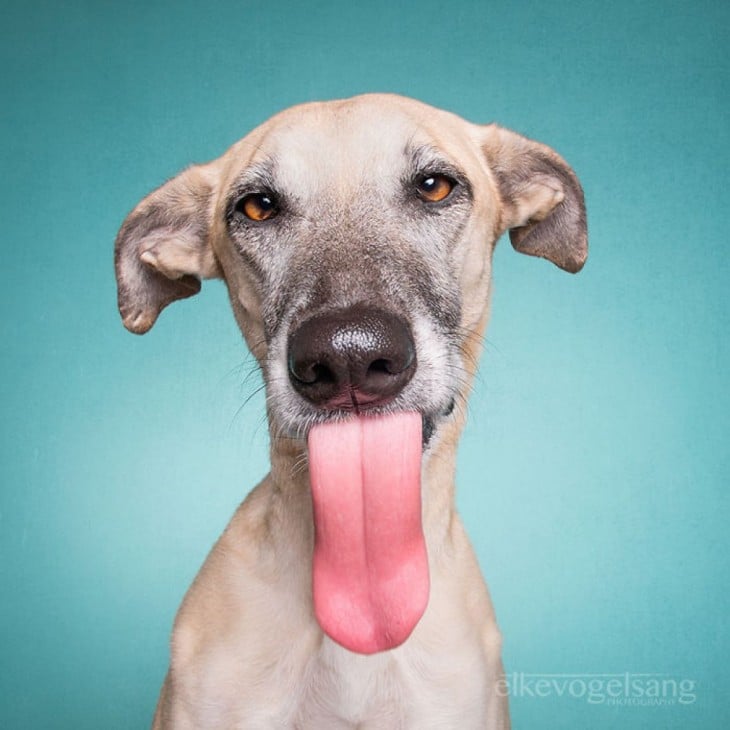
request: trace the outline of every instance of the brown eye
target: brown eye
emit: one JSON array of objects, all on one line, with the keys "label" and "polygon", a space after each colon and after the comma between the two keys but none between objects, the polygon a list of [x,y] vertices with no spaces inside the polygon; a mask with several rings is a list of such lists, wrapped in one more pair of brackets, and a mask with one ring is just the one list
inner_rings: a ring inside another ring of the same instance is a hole
[{"label": "brown eye", "polygon": [[265,221],[275,216],[278,212],[278,208],[274,197],[267,193],[253,193],[242,198],[237,205],[236,209],[243,213],[246,217],[254,221]]},{"label": "brown eye", "polygon": [[456,182],[447,176],[438,174],[433,174],[422,177],[417,183],[417,191],[419,195],[424,201],[436,203],[442,201],[448,197],[456,185]]}]

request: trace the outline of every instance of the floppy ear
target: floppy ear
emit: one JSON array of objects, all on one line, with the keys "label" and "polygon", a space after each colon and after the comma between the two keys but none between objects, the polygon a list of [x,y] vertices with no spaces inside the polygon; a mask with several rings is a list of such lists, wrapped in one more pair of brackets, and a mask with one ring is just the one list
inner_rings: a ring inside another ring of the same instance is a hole
[{"label": "floppy ear", "polygon": [[583,190],[573,171],[557,153],[547,146],[495,125],[485,127],[483,149],[498,186],[503,205],[501,216],[500,233],[508,229],[512,245],[519,252],[548,259],[562,269],[574,273],[582,268],[587,257],[587,230]]},{"label": "floppy ear", "polygon": [[195,295],[201,288],[200,279],[220,276],[220,269],[209,242],[209,237],[212,218],[213,192],[218,173],[215,162],[207,165],[191,167],[166,183],[143,199],[126,218],[117,236],[115,244],[115,265],[118,290],[118,304],[124,325],[131,332],[142,334],[151,328],[163,308],[173,301]]}]

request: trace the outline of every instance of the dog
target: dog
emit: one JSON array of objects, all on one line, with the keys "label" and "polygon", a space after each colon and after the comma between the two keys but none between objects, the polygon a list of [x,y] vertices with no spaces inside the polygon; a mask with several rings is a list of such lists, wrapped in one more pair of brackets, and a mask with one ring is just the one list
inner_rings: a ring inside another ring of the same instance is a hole
[{"label": "dog", "polygon": [[284,110],[243,138],[216,161],[188,168],[143,199],[124,221],[114,245],[119,308],[125,326],[135,334],[148,331],[166,305],[199,292],[202,279],[223,278],[240,331],[264,373],[271,444],[271,471],[241,504],[190,588],[174,621],[170,663],[153,722],[154,729],[261,728],[459,729],[509,728],[509,711],[501,658],[501,637],[490,598],[453,500],[456,449],[489,309],[492,250],[506,230],[516,251],[547,259],[567,272],[579,272],[588,255],[584,194],[574,172],[553,149],[494,124],[481,125],[396,94],[369,94],[345,100],[309,103]]}]

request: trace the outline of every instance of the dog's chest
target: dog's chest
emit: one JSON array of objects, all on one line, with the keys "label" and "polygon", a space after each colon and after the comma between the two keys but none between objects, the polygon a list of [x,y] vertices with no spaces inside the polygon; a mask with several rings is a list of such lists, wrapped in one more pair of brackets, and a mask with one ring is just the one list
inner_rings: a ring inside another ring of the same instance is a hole
[{"label": "dog's chest", "polygon": [[314,727],[322,728],[367,727],[395,728],[404,726],[403,701],[412,682],[409,666],[391,653],[369,656],[357,655],[343,649],[325,638],[320,651],[312,657],[302,677],[300,701],[294,720],[294,726],[303,728]]},{"label": "dog's chest", "polygon": [[178,677],[174,683],[178,692],[183,691],[186,700],[177,704],[176,727],[200,730],[204,728],[284,728],[291,730],[423,730],[451,728],[462,730],[485,727],[488,688],[496,679],[476,646],[453,645],[448,653],[433,654],[421,646],[406,645],[394,651],[368,656],[353,654],[325,638],[317,651],[305,655],[295,639],[288,643],[289,652],[280,655],[277,661],[257,665],[258,671],[253,673],[251,663],[240,664],[231,650],[210,652],[193,673]]},{"label": "dog's chest", "polygon": [[[311,661],[305,673],[300,702],[291,726],[297,728],[339,729],[354,728],[361,730],[402,730],[418,728],[480,727],[476,719],[483,712],[484,678],[473,657],[460,657],[477,670],[468,679],[463,676],[464,666],[448,657],[441,657],[441,662],[409,647],[368,657],[354,654],[325,639],[322,649]],[[472,687],[475,673],[481,679]]]}]

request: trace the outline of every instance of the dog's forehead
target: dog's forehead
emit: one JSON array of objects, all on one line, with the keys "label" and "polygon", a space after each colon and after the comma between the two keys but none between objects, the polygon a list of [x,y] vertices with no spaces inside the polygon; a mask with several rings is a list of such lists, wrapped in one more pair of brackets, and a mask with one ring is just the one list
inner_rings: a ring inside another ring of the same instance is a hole
[{"label": "dog's forehead", "polygon": [[273,136],[271,157],[275,162],[276,176],[281,183],[299,192],[313,188],[333,186],[341,192],[370,180],[379,180],[382,184],[402,170],[405,163],[406,148],[412,130],[406,118],[391,114],[387,120],[379,119],[360,110],[343,110],[338,113],[324,114],[305,114],[299,123],[277,129]]},{"label": "dog's forehead", "polygon": [[254,133],[254,150],[244,167],[266,169],[278,187],[299,196],[309,196],[332,190],[341,195],[371,185],[389,187],[397,183],[412,164],[416,153],[427,149],[430,154],[454,162],[469,156],[469,124],[454,115],[402,97],[383,95],[367,95],[343,101],[312,103],[292,108],[272,118]]}]

